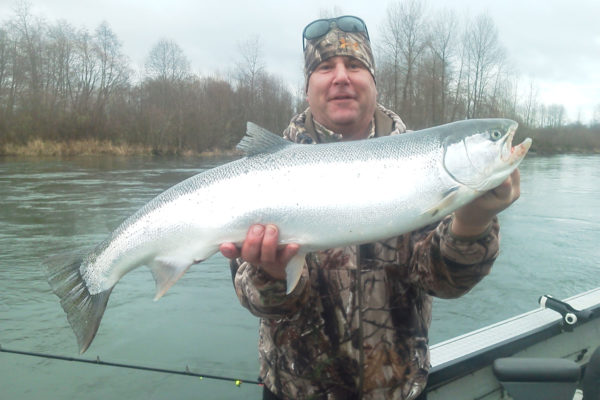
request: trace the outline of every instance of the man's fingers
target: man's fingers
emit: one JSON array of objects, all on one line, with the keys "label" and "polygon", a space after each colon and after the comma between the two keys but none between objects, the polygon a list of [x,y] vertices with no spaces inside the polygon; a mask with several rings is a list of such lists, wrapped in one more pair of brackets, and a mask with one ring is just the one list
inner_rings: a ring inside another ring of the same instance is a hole
[{"label": "man's fingers", "polygon": [[281,262],[285,265],[287,265],[290,260],[298,253],[300,245],[296,244],[290,244],[285,246],[281,252],[280,258]]},{"label": "man's fingers", "polygon": [[512,185],[514,191],[513,196],[513,201],[516,201],[520,196],[520,173],[519,168],[515,169],[511,175]]},{"label": "man's fingers", "polygon": [[240,257],[240,250],[232,243],[224,243],[219,246],[219,249],[223,256],[229,259],[234,259]]},{"label": "man's fingers", "polygon": [[260,259],[261,263],[273,263],[277,261],[278,239],[278,232],[277,228],[273,225],[267,225],[265,228],[264,237],[262,243],[260,254]]},{"label": "man's fingers", "polygon": [[260,225],[252,225],[249,230],[242,246],[241,255],[244,260],[251,263],[258,263],[260,259],[262,243],[265,231],[264,226]]},{"label": "man's fingers", "polygon": [[504,204],[510,205],[519,198],[520,194],[520,172],[516,168],[507,179],[500,185],[491,192],[496,196],[498,200]]},{"label": "man's fingers", "polygon": [[515,184],[518,185],[520,185],[520,172],[518,168],[516,168],[511,174],[510,176]]},{"label": "man's fingers", "polygon": [[499,199],[505,199],[509,197],[512,191],[512,179],[510,176],[504,180],[501,184],[494,188],[491,192]]},{"label": "man's fingers", "polygon": [[278,242],[279,236],[278,230],[276,226],[270,224],[265,226],[258,224],[250,227],[242,246],[241,251],[232,243],[222,243],[219,248],[224,256],[231,259],[239,257],[252,264],[259,266],[270,275],[278,279],[285,279],[285,267],[288,263],[298,252],[300,246],[296,244],[290,244],[283,246],[279,246]]}]

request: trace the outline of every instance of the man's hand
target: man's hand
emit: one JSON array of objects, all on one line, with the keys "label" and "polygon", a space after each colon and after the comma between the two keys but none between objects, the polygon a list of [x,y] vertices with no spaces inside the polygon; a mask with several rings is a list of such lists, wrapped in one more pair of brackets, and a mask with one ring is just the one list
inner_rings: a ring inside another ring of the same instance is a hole
[{"label": "man's hand", "polygon": [[234,259],[240,257],[245,261],[258,267],[274,279],[286,279],[285,267],[291,259],[298,251],[300,245],[292,244],[278,246],[278,230],[276,226],[272,225],[263,225],[257,224],[250,227],[240,250],[232,243],[224,243],[220,245],[219,249],[224,256],[230,259]]},{"label": "man's hand", "polygon": [[507,179],[497,187],[487,192],[470,203],[458,209],[454,213],[454,219],[452,223],[452,233],[456,235],[465,237],[476,236],[484,232],[488,227],[495,215],[508,207],[520,197],[520,174],[518,169],[515,169]]}]

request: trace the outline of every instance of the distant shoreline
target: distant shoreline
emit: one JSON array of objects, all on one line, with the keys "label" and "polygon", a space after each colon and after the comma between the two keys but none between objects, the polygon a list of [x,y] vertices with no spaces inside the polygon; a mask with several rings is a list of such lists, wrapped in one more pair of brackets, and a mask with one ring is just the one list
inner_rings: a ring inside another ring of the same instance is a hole
[{"label": "distant shoreline", "polygon": [[[200,152],[193,150],[180,150],[173,148],[156,148],[148,145],[123,143],[115,144],[109,140],[87,139],[67,141],[56,141],[37,139],[33,139],[24,144],[7,143],[0,145],[0,156],[22,156],[29,157],[33,156],[54,157],[89,156],[105,155],[122,156],[164,156],[187,157],[215,157],[224,156],[229,157],[241,154],[236,149],[213,149]],[[534,139],[534,146],[529,152],[529,156],[548,156],[562,154],[587,154],[591,155],[600,154],[600,148],[565,148],[561,146],[554,148],[548,148],[547,145],[536,149]]]},{"label": "distant shoreline", "polygon": [[33,156],[56,157],[103,155],[126,156],[170,156],[193,157],[228,156],[233,156],[240,153],[233,149],[213,149],[201,152],[190,150],[180,150],[168,148],[156,148],[148,145],[124,143],[116,144],[108,140],[89,139],[66,141],[56,141],[37,139],[33,139],[24,144],[7,143],[0,145],[0,156]]},{"label": "distant shoreline", "polygon": [[588,149],[584,150],[580,149],[573,149],[563,150],[559,149],[553,150],[549,150],[543,149],[545,150],[530,150],[527,155],[529,157],[541,157],[557,155],[600,155],[600,149]]}]

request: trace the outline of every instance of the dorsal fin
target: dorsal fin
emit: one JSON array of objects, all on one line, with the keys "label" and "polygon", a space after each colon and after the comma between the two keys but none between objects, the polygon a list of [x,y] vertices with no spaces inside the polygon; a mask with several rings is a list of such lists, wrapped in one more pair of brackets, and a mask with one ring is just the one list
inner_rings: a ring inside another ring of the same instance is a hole
[{"label": "dorsal fin", "polygon": [[242,139],[237,146],[237,149],[243,152],[246,156],[250,156],[263,153],[272,153],[294,144],[285,139],[251,122],[248,122],[246,135]]}]

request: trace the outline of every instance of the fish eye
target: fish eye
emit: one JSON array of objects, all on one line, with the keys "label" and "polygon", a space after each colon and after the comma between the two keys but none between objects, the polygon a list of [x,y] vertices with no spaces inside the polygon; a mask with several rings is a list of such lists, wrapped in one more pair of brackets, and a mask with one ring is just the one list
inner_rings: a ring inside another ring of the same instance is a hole
[{"label": "fish eye", "polygon": [[495,141],[499,140],[502,136],[502,133],[499,131],[497,130],[493,130],[490,135],[491,139]]}]

